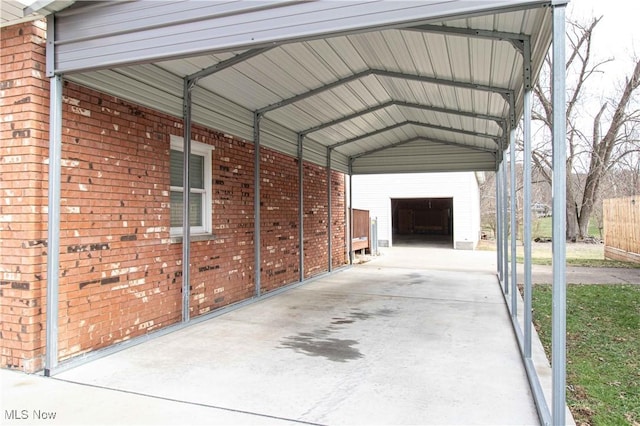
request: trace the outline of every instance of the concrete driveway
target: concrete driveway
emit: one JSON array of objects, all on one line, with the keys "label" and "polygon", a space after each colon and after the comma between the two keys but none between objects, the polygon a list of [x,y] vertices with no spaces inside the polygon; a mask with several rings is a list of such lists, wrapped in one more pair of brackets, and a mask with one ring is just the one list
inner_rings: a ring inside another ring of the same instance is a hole
[{"label": "concrete driveway", "polygon": [[61,373],[52,380],[3,371],[3,408],[56,410],[62,424],[432,424],[538,424],[537,416],[502,295],[495,277],[495,253],[454,251],[444,249],[396,248],[387,250],[384,256],[218,317]]}]

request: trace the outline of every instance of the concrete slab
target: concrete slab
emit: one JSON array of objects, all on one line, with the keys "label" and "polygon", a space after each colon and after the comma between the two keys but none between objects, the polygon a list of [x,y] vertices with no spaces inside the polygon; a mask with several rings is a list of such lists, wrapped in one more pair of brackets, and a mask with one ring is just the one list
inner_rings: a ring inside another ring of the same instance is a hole
[{"label": "concrete slab", "polygon": [[208,424],[304,423],[329,424],[539,424],[505,305],[495,277],[495,254],[477,262],[465,258],[474,252],[446,251],[443,269],[451,262],[467,271],[436,270],[437,253],[413,252],[415,256],[393,249],[393,253],[221,316],[75,368],[49,379],[19,375],[29,383],[21,384],[12,379],[7,388],[4,376],[18,373],[3,372],[3,409],[54,410],[65,424],[148,424],[160,419],[160,423]]}]

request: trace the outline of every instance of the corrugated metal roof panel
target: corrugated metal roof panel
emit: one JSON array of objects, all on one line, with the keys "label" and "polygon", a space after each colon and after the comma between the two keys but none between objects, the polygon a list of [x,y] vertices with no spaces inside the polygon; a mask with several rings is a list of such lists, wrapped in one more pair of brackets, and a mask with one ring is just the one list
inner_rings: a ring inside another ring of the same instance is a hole
[{"label": "corrugated metal roof panel", "polygon": [[18,22],[22,21],[24,19],[24,15],[23,11],[26,6],[21,3],[17,1],[11,0],[8,0],[0,2],[0,25],[11,25]]},{"label": "corrugated metal roof panel", "polygon": [[[235,50],[289,40],[315,39],[347,32],[356,32],[395,26],[405,26],[447,16],[455,16],[511,8],[531,7],[536,2],[519,0],[506,1],[437,1],[426,0],[419,2],[404,1],[390,2],[365,2],[361,1],[325,2],[191,2],[184,3],[164,2],[125,2],[107,3],[98,7],[84,4],[84,11],[60,15],[60,24],[66,29],[57,33],[58,40],[62,42],[56,60],[57,71],[64,72],[119,66],[133,61],[148,62],[174,57],[194,56],[208,52]],[[150,46],[148,40],[155,40]]]},{"label": "corrugated metal roof panel", "polygon": [[170,91],[160,89],[156,86],[145,84],[139,80],[135,80],[120,72],[109,70],[102,70],[100,71],[90,72],[67,77],[67,79],[82,85],[95,88],[120,98],[146,106],[174,116],[179,116],[183,112],[181,107],[182,101],[181,96],[175,94]]},{"label": "corrugated metal roof panel", "polygon": [[[175,115],[181,114],[183,78],[229,59],[255,46],[270,46],[265,52],[199,80],[193,93],[195,121],[251,141],[254,111],[267,111],[262,125],[262,145],[296,155],[297,134],[330,123],[334,124],[311,133],[304,139],[309,148],[305,158],[322,165],[326,160],[326,147],[335,145],[336,167],[346,168],[349,157],[395,145],[400,146],[365,158],[386,162],[387,170],[408,171],[420,160],[403,155],[414,143],[402,144],[416,137],[447,142],[447,149],[465,165],[470,158],[478,158],[482,168],[489,153],[459,149],[466,144],[487,150],[496,149],[496,142],[482,135],[504,138],[502,123],[509,120],[509,105],[504,96],[513,91],[516,96],[516,117],[522,109],[523,65],[521,54],[509,41],[473,32],[479,31],[511,33],[511,37],[531,37],[535,73],[540,69],[551,35],[551,18],[546,2],[504,1],[469,2],[460,0],[423,2],[393,2],[231,3],[227,4],[204,2],[181,8],[174,3],[111,4],[82,8],[59,16],[58,68],[71,70],[114,65],[123,61],[155,63],[77,75],[69,78]],[[431,160],[418,168],[435,167]]]}]

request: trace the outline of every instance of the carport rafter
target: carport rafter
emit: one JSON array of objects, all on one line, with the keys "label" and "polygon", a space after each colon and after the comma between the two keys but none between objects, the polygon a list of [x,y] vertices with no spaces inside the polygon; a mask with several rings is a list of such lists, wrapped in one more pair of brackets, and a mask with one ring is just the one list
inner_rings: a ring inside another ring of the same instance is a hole
[{"label": "carport rafter", "polygon": [[531,37],[527,34],[515,33],[491,30],[484,30],[469,28],[461,28],[426,24],[414,27],[410,27],[405,29],[420,32],[459,36],[470,38],[477,38],[498,41],[503,41],[508,42],[522,55],[524,64],[523,75],[525,89],[531,88]]},{"label": "carport rafter", "polygon": [[394,143],[390,145],[373,149],[353,156],[349,157],[350,161],[353,162],[359,158],[389,149],[407,144],[412,142],[421,141],[431,142],[439,144],[446,145],[455,146],[483,152],[491,153],[495,155],[497,151],[493,149],[486,148],[468,145],[462,143],[446,141],[438,139],[428,137],[418,136],[405,140]]},{"label": "carport rafter", "polygon": [[467,82],[463,82],[438,78],[377,69],[369,69],[340,79],[308,91],[263,107],[256,111],[263,114],[292,104],[357,80],[370,76],[386,77],[453,87],[471,90],[477,90],[500,94],[505,99],[513,96],[513,90],[509,88],[493,86]]},{"label": "carport rafter", "polygon": [[403,122],[397,123],[353,138],[330,145],[329,148],[333,149],[356,142],[360,140],[375,136],[379,134],[405,126],[410,125],[438,130],[447,131],[467,135],[485,138],[493,140],[496,145],[499,145],[496,139],[500,137],[499,135],[492,135],[479,133],[458,129],[449,128],[416,121],[407,120]]},{"label": "carport rafter", "polygon": [[469,28],[463,28],[439,25],[434,25],[426,24],[417,26],[404,28],[407,30],[429,33],[434,33],[446,35],[453,35],[472,38],[476,38],[510,42],[517,50],[521,51],[517,44],[530,40],[530,36],[526,34],[515,33],[491,30],[485,30]]},{"label": "carport rafter", "polygon": [[185,79],[191,81],[195,84],[201,79],[212,75],[218,72],[236,65],[254,57],[262,54],[274,48],[275,47],[267,47],[263,48],[258,48],[249,50],[234,56],[230,58],[196,72],[185,77]]},{"label": "carport rafter", "polygon": [[403,101],[392,100],[339,118],[313,127],[302,131],[301,134],[306,135],[343,123],[368,114],[394,106],[404,107],[414,109],[437,112],[454,115],[496,122],[502,130],[502,125],[504,118],[497,116],[439,107]]}]

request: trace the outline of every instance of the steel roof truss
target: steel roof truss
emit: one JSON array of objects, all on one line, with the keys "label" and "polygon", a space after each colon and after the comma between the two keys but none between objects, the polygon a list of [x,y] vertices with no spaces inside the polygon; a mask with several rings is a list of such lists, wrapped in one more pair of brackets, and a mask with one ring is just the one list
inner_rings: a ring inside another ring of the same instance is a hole
[{"label": "steel roof truss", "polygon": [[397,142],[393,144],[383,147],[376,148],[368,151],[363,152],[353,156],[349,157],[351,161],[361,157],[369,155],[386,150],[392,148],[401,146],[412,142],[421,141],[431,142],[439,144],[454,146],[484,152],[491,153],[495,155],[497,151],[493,149],[464,144],[457,142],[446,141],[434,138],[426,137],[422,137],[420,136]]},{"label": "steel roof truss", "polygon": [[328,149],[334,149],[338,147],[342,146],[364,139],[375,136],[382,133],[404,126],[410,123],[409,121],[404,121],[406,122],[397,123],[393,125],[370,132],[350,139],[339,142],[329,146]]},{"label": "steel roof truss", "polygon": [[233,57],[203,69],[195,73],[189,75],[185,77],[185,80],[193,82],[196,84],[199,79],[209,76],[223,70],[234,66],[249,59],[264,53],[267,51],[272,49],[274,47],[268,47],[264,48],[260,48],[248,50]]},{"label": "steel roof truss", "polygon": [[405,121],[384,128],[378,129],[372,132],[339,142],[329,146],[330,149],[334,149],[364,139],[407,125],[411,125],[456,133],[473,136],[491,139],[499,146],[500,135],[493,135],[451,128],[414,121]]},{"label": "steel roof truss", "polygon": [[492,121],[496,122],[500,127],[504,121],[502,117],[485,114],[470,112],[461,110],[457,110],[432,106],[425,105],[421,104],[416,104],[408,102],[399,101],[394,103],[397,104],[395,105],[411,108],[423,110],[427,111],[431,111],[462,116],[477,119]]},{"label": "steel roof truss", "polygon": [[447,35],[453,35],[501,41],[505,41],[511,43],[522,55],[524,52],[524,43],[530,41],[530,36],[526,34],[513,33],[489,30],[481,30],[469,28],[461,28],[427,24],[414,27],[405,28],[406,30],[410,30],[422,32],[435,33]]},{"label": "steel roof truss", "polygon": [[359,111],[339,118],[302,131],[299,133],[306,135],[365,115],[392,106],[398,106],[421,110],[430,111],[456,115],[472,118],[492,121],[496,122],[501,129],[504,121],[502,117],[459,110],[438,107],[401,101],[390,101],[382,104]]},{"label": "steel roof truss", "polygon": [[436,125],[414,121],[408,121],[405,123],[421,127],[457,133],[472,136],[486,138],[493,140],[499,139],[502,136],[464,130],[462,129],[452,128]]},{"label": "steel roof truss", "polygon": [[292,97],[272,104],[259,109],[256,111],[262,114],[297,102],[340,86],[367,76],[372,74],[372,70],[365,70],[367,71],[360,72],[344,78],[339,79],[331,83],[319,87]]},{"label": "steel roof truss", "polygon": [[423,76],[391,71],[374,69],[369,69],[335,81],[311,90],[277,102],[259,109],[256,111],[262,114],[300,101],[351,82],[365,77],[371,75],[408,80],[439,85],[443,85],[471,90],[480,90],[499,94],[507,100],[513,96],[513,90],[509,88],[449,80],[433,77]]}]

